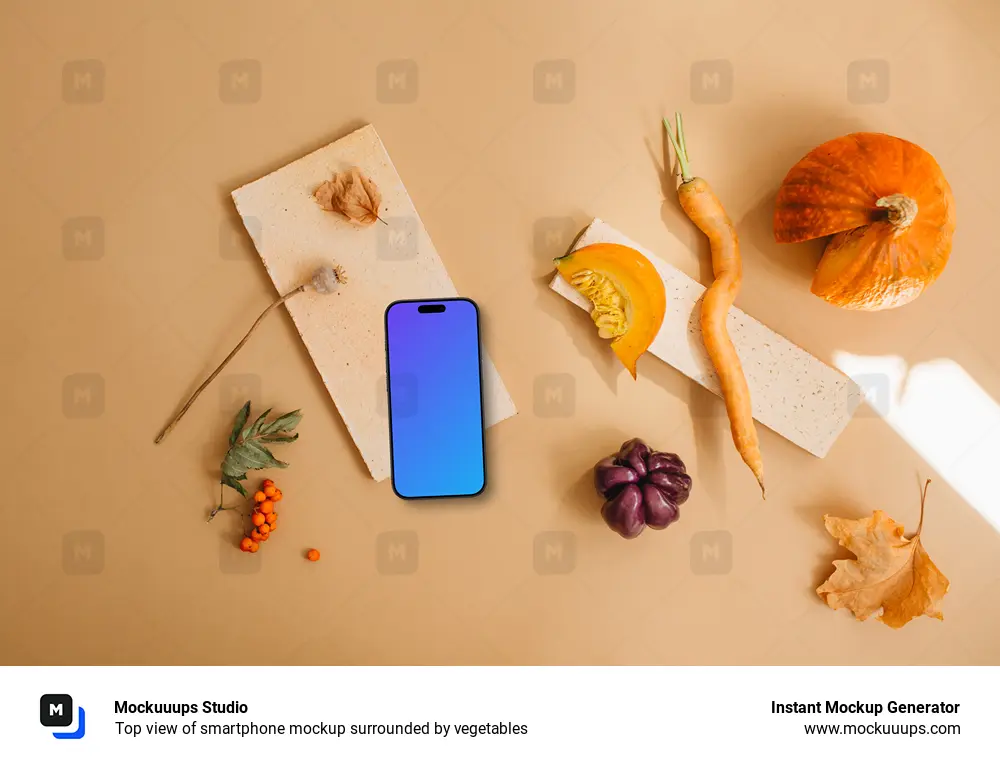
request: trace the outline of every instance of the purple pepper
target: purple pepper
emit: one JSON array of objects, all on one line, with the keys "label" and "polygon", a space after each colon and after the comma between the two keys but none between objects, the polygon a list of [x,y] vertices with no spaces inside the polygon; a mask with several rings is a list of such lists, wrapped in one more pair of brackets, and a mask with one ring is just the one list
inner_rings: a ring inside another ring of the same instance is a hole
[{"label": "purple pepper", "polygon": [[596,490],[606,499],[601,514],[608,526],[627,539],[637,537],[646,526],[656,529],[663,529],[679,518],[679,506],[689,498],[692,481],[683,462],[676,454],[653,451],[640,439],[633,439],[624,443],[616,454],[603,459],[595,466],[594,477]]}]

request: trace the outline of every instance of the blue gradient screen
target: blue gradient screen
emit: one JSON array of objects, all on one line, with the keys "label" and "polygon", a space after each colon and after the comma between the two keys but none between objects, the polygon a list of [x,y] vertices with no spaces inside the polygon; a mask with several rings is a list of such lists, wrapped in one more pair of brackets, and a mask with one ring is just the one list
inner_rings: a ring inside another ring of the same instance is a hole
[{"label": "blue gradient screen", "polygon": [[399,496],[406,498],[468,496],[481,492],[485,486],[485,468],[478,308],[468,298],[431,301],[401,301],[389,306],[386,313],[387,370],[393,488]]}]

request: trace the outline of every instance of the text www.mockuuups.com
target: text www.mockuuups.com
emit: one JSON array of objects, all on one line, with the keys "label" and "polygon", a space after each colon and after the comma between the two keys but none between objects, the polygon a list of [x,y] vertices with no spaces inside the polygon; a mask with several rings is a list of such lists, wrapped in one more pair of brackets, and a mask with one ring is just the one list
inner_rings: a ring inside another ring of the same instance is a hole
[{"label": "text www.mockuuups.com", "polygon": [[961,726],[956,723],[938,724],[911,722],[898,722],[890,723],[878,721],[878,716],[884,712],[894,715],[958,715],[962,704],[943,700],[914,702],[891,700],[887,702],[852,700],[827,700],[778,702],[772,699],[770,712],[775,715],[862,715],[869,721],[861,723],[805,723],[802,728],[807,735],[884,735],[897,736],[954,735],[961,734]]},{"label": "text www.mockuuups.com", "polygon": [[911,737],[925,735],[956,735],[961,734],[961,728],[959,724],[892,724],[877,722],[863,724],[859,723],[845,724],[803,724],[805,733],[811,735],[886,735],[907,736]]}]

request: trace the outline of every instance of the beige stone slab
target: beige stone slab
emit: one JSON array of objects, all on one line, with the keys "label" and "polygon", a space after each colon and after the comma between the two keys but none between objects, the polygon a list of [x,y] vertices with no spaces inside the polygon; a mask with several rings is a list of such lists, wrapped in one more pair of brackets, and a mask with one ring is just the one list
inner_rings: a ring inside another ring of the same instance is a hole
[{"label": "beige stone slab", "polygon": [[[317,265],[335,260],[347,273],[349,282],[334,297],[307,293],[291,298],[286,307],[373,478],[378,482],[390,476],[388,423],[384,409],[385,363],[384,310],[394,300],[409,298],[440,298],[459,295],[375,129],[368,125],[231,193],[234,201],[275,288],[282,294],[308,278]],[[316,187],[335,173],[355,165],[374,180],[384,197],[379,214],[387,223],[363,227],[320,208],[311,196]],[[488,355],[484,351],[483,372],[487,427],[517,414],[513,402]]]},{"label": "beige stone slab", "polygon": [[[734,306],[727,317],[727,328],[740,356],[751,394],[755,419],[814,455],[824,457],[850,420],[862,397],[859,387],[851,378],[818,359]],[[574,245],[574,249],[601,242],[613,242],[637,249],[649,258],[664,281],[667,299],[666,314],[660,331],[648,351],[716,394],[720,394],[718,379],[702,342],[699,301],[706,288],[662,258],[642,247],[600,219],[594,219]],[[553,290],[581,308],[590,310],[592,304],[557,273],[550,285]]]}]

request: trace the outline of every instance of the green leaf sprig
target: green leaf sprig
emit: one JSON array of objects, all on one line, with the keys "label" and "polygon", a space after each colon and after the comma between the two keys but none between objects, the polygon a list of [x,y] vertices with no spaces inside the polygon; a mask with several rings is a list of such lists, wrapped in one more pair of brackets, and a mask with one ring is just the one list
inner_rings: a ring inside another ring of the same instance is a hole
[{"label": "green leaf sprig", "polygon": [[[251,496],[241,482],[247,479],[247,471],[287,467],[288,463],[277,459],[266,445],[276,443],[291,443],[299,438],[294,431],[303,417],[299,409],[279,416],[268,422],[267,418],[272,409],[265,410],[250,424],[251,401],[247,401],[236,415],[229,439],[229,448],[222,462],[220,483],[237,491],[246,499]],[[221,510],[228,509],[223,505],[220,487],[220,505],[211,512],[210,520]]]}]

